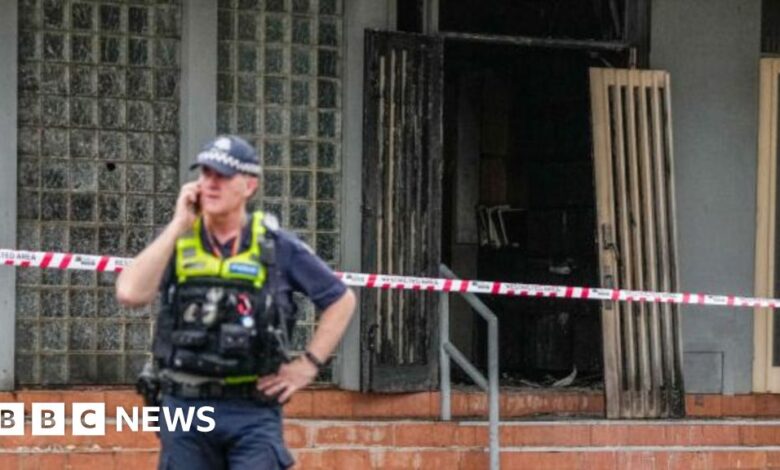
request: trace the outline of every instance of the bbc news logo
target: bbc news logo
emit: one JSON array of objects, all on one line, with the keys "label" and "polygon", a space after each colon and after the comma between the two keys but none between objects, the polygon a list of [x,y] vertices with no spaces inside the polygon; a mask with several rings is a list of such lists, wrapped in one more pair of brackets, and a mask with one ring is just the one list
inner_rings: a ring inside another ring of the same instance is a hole
[{"label": "bbc news logo", "polygon": [[[134,407],[127,409],[123,407],[117,407],[114,422],[107,422],[105,403],[72,403],[69,421],[67,417],[64,403],[32,403],[30,411],[31,433],[40,436],[60,436],[65,435],[66,426],[71,428],[71,435],[80,436],[105,435],[107,425],[114,426],[118,433],[126,429],[136,432],[159,432],[163,428],[169,431],[188,431],[209,432],[215,429],[214,408],[209,406],[180,408],[158,407]],[[20,436],[25,434],[25,412],[24,403],[0,403],[0,436]]]}]

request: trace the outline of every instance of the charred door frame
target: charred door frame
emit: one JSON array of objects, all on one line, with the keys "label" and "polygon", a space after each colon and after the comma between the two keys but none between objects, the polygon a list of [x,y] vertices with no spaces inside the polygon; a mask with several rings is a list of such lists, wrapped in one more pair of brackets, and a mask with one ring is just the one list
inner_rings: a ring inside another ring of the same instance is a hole
[{"label": "charred door frame", "polygon": [[[365,63],[363,143],[364,158],[363,173],[362,240],[361,247],[363,272],[436,277],[441,256],[442,148],[443,46],[441,38],[415,34],[367,30],[365,34]],[[438,349],[437,296],[431,293],[417,292],[408,293],[367,288],[361,294],[361,390],[394,392],[430,389],[436,385]],[[414,227],[418,219],[423,233],[408,232],[404,224]],[[383,331],[391,336],[397,326],[396,342],[384,342]],[[398,226],[391,220],[396,211],[408,219],[398,219]],[[391,134],[385,135],[385,123],[390,123]],[[410,189],[405,186],[410,180],[419,183]],[[399,254],[392,253],[390,246],[399,248]],[[385,158],[393,165],[385,169]],[[400,323],[411,319],[413,324]],[[409,349],[410,340],[416,343]],[[389,83],[385,82],[389,70]]]}]

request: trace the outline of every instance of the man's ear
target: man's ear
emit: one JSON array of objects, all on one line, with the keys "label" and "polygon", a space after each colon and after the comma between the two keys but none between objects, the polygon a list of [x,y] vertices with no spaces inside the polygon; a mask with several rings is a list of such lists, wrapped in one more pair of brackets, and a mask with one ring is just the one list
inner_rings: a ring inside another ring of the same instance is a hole
[{"label": "man's ear", "polygon": [[251,198],[256,192],[258,188],[259,184],[258,178],[249,176],[246,179],[246,194],[245,194],[247,198]]}]

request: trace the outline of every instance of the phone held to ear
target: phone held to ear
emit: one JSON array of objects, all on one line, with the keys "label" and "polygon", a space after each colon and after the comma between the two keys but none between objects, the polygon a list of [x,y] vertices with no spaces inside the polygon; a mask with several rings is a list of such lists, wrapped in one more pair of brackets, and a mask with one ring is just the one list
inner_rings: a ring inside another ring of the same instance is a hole
[{"label": "phone held to ear", "polygon": [[192,209],[195,214],[199,214],[201,212],[200,193],[197,193],[194,203],[192,205]]}]

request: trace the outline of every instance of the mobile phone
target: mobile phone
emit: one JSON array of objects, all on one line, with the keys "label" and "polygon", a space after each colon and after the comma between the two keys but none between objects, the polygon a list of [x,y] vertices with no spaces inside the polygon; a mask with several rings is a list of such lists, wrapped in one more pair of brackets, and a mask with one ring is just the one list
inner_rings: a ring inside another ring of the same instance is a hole
[{"label": "mobile phone", "polygon": [[201,211],[200,192],[196,196],[196,197],[195,201],[193,205],[193,210],[195,214],[199,214]]}]

